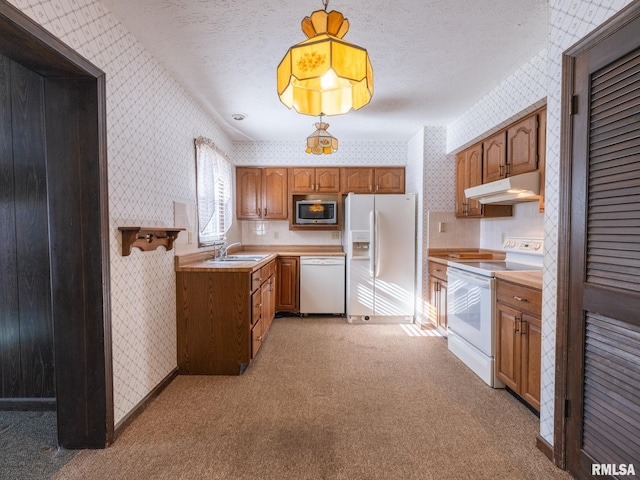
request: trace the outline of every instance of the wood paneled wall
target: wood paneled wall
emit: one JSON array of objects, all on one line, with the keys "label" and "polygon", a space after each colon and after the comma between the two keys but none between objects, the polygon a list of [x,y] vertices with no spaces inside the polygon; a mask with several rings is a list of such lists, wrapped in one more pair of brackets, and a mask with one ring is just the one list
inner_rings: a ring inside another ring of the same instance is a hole
[{"label": "wood paneled wall", "polygon": [[0,55],[0,102],[1,106],[0,129],[2,133],[0,165],[0,223],[0,284],[2,288],[0,307],[0,341],[1,345],[0,396],[4,398],[55,398],[49,242],[46,148],[45,144],[44,91],[44,78],[5,57]]}]

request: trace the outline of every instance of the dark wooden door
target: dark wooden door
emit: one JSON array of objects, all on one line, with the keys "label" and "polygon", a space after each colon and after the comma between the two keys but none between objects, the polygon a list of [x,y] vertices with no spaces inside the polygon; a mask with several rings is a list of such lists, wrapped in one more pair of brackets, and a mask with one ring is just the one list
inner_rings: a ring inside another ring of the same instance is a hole
[{"label": "dark wooden door", "polygon": [[574,111],[571,122],[572,133],[570,215],[568,317],[567,343],[568,349],[566,374],[568,409],[566,436],[566,459],[569,472],[580,478],[592,478],[592,464],[640,465],[640,69],[640,18],[620,26],[608,35],[602,35],[586,49],[575,56],[573,74]]}]

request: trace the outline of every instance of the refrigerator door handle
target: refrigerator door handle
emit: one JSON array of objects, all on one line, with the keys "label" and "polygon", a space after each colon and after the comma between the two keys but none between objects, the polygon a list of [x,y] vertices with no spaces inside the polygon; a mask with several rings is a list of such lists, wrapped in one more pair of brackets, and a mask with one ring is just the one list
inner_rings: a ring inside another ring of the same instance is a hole
[{"label": "refrigerator door handle", "polygon": [[375,214],[375,235],[374,239],[375,265],[375,277],[378,278],[380,271],[380,251],[381,249],[379,244],[380,238],[380,218],[379,213],[376,209]]},{"label": "refrigerator door handle", "polygon": [[373,240],[373,248],[369,248],[369,271],[370,277],[374,278],[374,268],[376,245],[376,240],[374,234],[375,223],[374,222],[374,211],[372,210],[369,215],[369,229],[370,239]]}]

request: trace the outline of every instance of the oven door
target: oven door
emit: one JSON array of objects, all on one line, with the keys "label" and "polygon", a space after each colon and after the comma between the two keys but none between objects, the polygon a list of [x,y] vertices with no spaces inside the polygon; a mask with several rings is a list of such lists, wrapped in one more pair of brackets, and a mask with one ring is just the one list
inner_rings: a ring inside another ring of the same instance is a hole
[{"label": "oven door", "polygon": [[448,328],[455,334],[468,342],[489,357],[494,357],[493,340],[493,334],[495,295],[495,278],[481,276],[449,267],[447,271],[448,279],[447,299],[448,313]]}]

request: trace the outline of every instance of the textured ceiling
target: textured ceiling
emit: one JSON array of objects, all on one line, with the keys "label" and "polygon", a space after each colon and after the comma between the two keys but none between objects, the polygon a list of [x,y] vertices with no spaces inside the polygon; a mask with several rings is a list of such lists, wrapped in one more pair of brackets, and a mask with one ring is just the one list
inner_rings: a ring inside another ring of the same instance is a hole
[{"label": "textured ceiling", "polygon": [[[446,126],[519,67],[547,46],[548,0],[331,0],[327,10],[339,10],[350,21],[350,29],[344,39],[367,49],[374,69],[375,93],[370,103],[358,111],[325,119],[331,126],[328,130],[341,140],[407,141],[423,126]],[[276,68],[289,47],[306,38],[299,26],[303,18],[324,7],[321,0],[101,0],[105,5],[214,117],[232,139],[240,141],[299,141],[311,133],[317,118],[299,114],[281,104],[276,92]],[[241,123],[232,119],[233,113],[243,113],[248,116]]]}]

